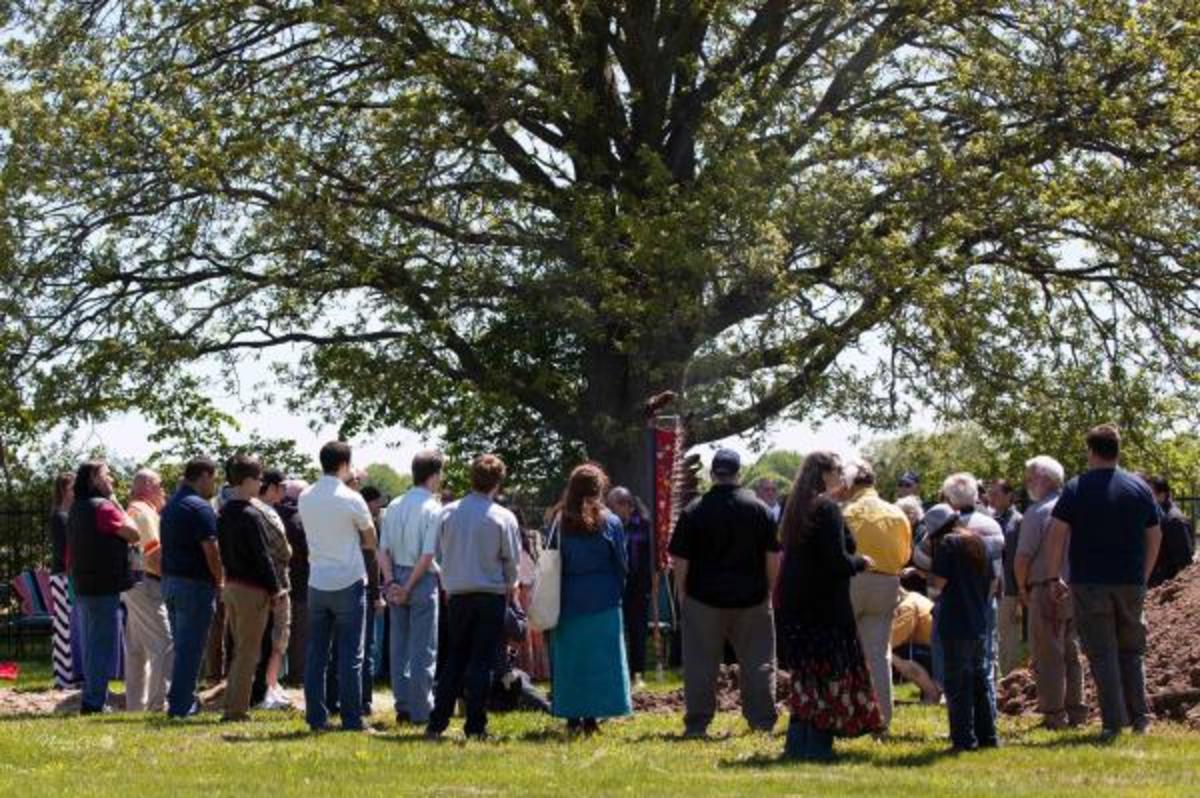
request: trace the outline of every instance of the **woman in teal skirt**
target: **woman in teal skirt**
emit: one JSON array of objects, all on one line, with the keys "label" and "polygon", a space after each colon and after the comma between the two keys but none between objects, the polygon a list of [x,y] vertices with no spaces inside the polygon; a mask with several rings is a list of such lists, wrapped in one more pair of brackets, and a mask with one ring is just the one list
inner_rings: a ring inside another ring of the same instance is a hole
[{"label": "woman in teal skirt", "polygon": [[632,711],[629,677],[622,624],[621,600],[627,568],[624,535],[620,520],[602,505],[608,488],[608,478],[600,467],[587,463],[573,470],[552,522],[549,545],[561,549],[562,573],[560,616],[550,638],[553,716],[567,719],[569,731],[590,734],[598,731],[598,719],[629,715]]}]

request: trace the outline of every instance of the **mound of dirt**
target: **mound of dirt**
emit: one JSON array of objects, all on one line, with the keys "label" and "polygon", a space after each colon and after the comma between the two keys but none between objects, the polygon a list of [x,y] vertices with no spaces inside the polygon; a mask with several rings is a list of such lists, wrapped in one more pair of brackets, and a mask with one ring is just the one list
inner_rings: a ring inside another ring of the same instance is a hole
[{"label": "mound of dirt", "polygon": [[[683,690],[681,688],[673,691],[662,693],[638,691],[631,697],[635,712],[670,712],[683,711],[685,704]],[[738,665],[722,665],[718,674],[717,695],[717,709],[721,712],[737,712],[741,710]],[[791,694],[790,677],[786,671],[778,671],[776,679],[776,702],[782,712]]]},{"label": "mound of dirt", "polygon": [[[1172,580],[1150,591],[1145,604],[1145,613],[1148,635],[1145,662],[1146,683],[1152,711],[1156,718],[1186,723],[1200,730],[1200,563],[1195,563]],[[998,710],[1010,715],[1036,714],[1036,689],[1032,673],[1026,668],[1007,675],[1001,682],[997,698]],[[1085,700],[1094,715],[1098,714],[1094,685],[1084,659]]]}]

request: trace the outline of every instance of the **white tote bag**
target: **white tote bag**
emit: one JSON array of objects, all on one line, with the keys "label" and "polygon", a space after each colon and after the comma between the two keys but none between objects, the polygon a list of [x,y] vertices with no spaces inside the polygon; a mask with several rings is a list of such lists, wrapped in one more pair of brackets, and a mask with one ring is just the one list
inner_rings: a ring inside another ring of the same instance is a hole
[{"label": "white tote bag", "polygon": [[531,627],[537,631],[544,632],[552,629],[558,624],[561,602],[561,559],[559,521],[557,516],[552,523],[545,548],[541,551],[536,568],[536,579],[533,586],[531,603],[528,612],[528,620]]}]

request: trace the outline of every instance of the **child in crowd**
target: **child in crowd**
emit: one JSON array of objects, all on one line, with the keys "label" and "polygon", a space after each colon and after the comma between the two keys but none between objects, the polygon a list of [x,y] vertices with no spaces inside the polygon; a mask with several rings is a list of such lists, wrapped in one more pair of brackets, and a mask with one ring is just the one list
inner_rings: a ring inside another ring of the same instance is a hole
[{"label": "child in crowd", "polygon": [[940,589],[936,625],[944,653],[944,689],[948,710],[952,745],[955,751],[965,751],[998,746],[995,719],[994,693],[989,688],[985,656],[986,610],[994,589],[989,553],[982,537],[961,526],[941,540],[933,559],[931,586]]}]

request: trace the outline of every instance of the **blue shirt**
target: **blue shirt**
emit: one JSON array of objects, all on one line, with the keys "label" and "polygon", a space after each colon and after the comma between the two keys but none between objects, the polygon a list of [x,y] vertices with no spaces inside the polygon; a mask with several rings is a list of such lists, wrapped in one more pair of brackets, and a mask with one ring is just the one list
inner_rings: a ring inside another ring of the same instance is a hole
[{"label": "blue shirt", "polygon": [[624,581],[627,572],[626,546],[622,524],[615,515],[606,514],[602,528],[597,533],[579,533],[565,532],[561,534],[562,579],[560,615],[566,617],[595,613],[621,606]]},{"label": "blue shirt", "polygon": [[963,549],[962,537],[956,534],[945,537],[938,547],[932,565],[932,573],[947,580],[938,598],[937,628],[939,637],[945,640],[960,640],[983,639],[986,629],[986,614],[991,602],[990,589],[993,578],[990,566],[981,575]]},{"label": "blue shirt", "polygon": [[1069,565],[1072,584],[1143,585],[1145,580],[1145,530],[1159,524],[1159,512],[1148,485],[1121,468],[1096,468],[1072,479],[1065,487],[1053,511],[1053,517],[1070,525]]},{"label": "blue shirt", "polygon": [[160,536],[162,555],[162,571],[164,576],[182,577],[209,582],[213,581],[202,546],[203,541],[217,542],[217,516],[212,506],[191,487],[185,484],[174,493],[162,511],[160,525]]}]

